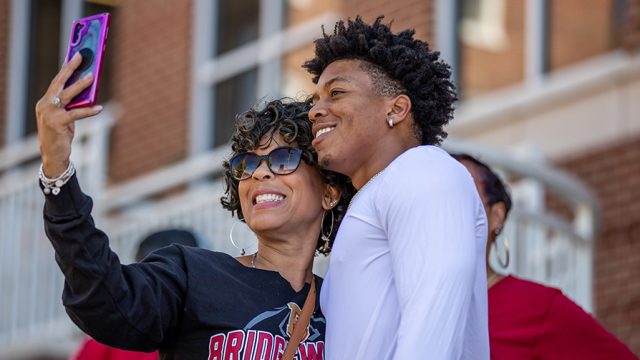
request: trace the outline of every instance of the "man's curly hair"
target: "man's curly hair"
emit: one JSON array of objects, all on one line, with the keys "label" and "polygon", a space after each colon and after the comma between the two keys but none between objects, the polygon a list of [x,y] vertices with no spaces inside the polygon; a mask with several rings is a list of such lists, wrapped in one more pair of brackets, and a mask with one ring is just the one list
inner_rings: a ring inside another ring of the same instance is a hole
[{"label": "man's curly hair", "polygon": [[[281,135],[286,143],[303,150],[302,159],[319,170],[325,182],[338,187],[342,194],[337,205],[331,210],[334,214],[325,216],[322,226],[322,231],[318,238],[317,248],[321,253],[324,243],[321,238],[322,233],[327,234],[331,231],[330,238],[330,246],[332,246],[338,226],[343,218],[351,198],[355,191],[348,177],[319,167],[315,149],[310,145],[313,139],[312,125],[308,117],[308,112],[311,106],[310,102],[299,102],[285,98],[272,101],[261,107],[255,106],[251,109],[236,116],[235,129],[231,139],[232,147],[232,153],[229,158],[243,152],[249,152],[269,146],[277,134]],[[225,193],[221,200],[222,206],[236,215],[239,219],[244,220],[238,193],[239,181],[232,177],[229,159],[223,162],[225,186]]]},{"label": "man's curly hair", "polygon": [[351,59],[364,61],[362,69],[369,74],[378,95],[391,96],[406,94],[412,102],[412,111],[416,136],[422,144],[439,145],[447,135],[443,128],[453,117],[453,105],[457,98],[454,85],[450,79],[451,73],[450,66],[439,59],[439,52],[430,50],[428,43],[413,38],[415,30],[406,30],[396,34],[392,33],[389,25],[382,24],[383,16],[379,16],[370,26],[359,16],[354,20],[349,19],[346,24],[341,20],[336,23],[333,34],[328,35],[323,27],[323,37],[315,39],[315,57],[305,62],[303,66],[313,76],[313,82],[317,83],[323,71],[334,61]]}]

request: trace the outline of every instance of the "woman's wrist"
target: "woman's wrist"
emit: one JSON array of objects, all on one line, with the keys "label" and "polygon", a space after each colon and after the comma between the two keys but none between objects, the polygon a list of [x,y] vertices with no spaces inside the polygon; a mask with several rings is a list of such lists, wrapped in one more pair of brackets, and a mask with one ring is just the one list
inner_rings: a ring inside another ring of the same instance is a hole
[{"label": "woman's wrist", "polygon": [[54,177],[49,177],[45,175],[44,167],[44,163],[40,165],[39,175],[39,179],[43,187],[43,192],[47,195],[52,194],[57,196],[60,192],[60,188],[66,184],[72,177],[75,173],[75,168],[72,162],[70,160],[67,166],[58,176]]},{"label": "woman's wrist", "polygon": [[63,173],[69,166],[70,162],[69,158],[63,161],[48,161],[43,158],[42,167],[42,171],[44,176],[48,178],[56,178],[63,174]]}]

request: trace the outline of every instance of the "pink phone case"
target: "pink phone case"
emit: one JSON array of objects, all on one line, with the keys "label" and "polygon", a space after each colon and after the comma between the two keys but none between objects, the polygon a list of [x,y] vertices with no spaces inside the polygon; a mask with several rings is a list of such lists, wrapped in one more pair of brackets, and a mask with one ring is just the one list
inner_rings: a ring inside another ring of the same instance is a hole
[{"label": "pink phone case", "polygon": [[68,109],[91,106],[95,104],[97,98],[104,54],[110,21],[110,14],[106,13],[99,14],[78,19],[73,22],[66,59],[67,63],[78,51],[83,57],[82,62],[66,83],[65,88],[86,75],[91,72],[94,74],[94,80],[91,86],[84,90],[70,101],[65,108]]}]

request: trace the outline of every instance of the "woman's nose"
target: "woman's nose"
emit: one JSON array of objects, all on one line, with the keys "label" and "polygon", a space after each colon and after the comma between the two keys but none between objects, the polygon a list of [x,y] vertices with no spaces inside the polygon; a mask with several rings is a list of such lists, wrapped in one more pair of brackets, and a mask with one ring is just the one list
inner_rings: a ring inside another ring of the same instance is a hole
[{"label": "woman's nose", "polygon": [[273,174],[269,168],[268,169],[267,161],[263,159],[262,158],[258,166],[254,172],[252,176],[255,180],[262,180],[272,178]]}]

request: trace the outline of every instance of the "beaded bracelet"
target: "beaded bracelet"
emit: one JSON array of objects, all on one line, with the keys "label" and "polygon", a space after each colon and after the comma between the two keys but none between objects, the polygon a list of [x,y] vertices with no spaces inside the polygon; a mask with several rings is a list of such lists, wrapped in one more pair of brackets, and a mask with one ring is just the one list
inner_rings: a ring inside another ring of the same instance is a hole
[{"label": "beaded bracelet", "polygon": [[72,162],[69,160],[69,164],[65,171],[62,174],[55,178],[49,178],[44,175],[43,164],[40,165],[39,174],[39,179],[44,187],[43,192],[47,195],[52,194],[57,196],[60,192],[60,188],[66,184],[75,173],[75,168]]}]

